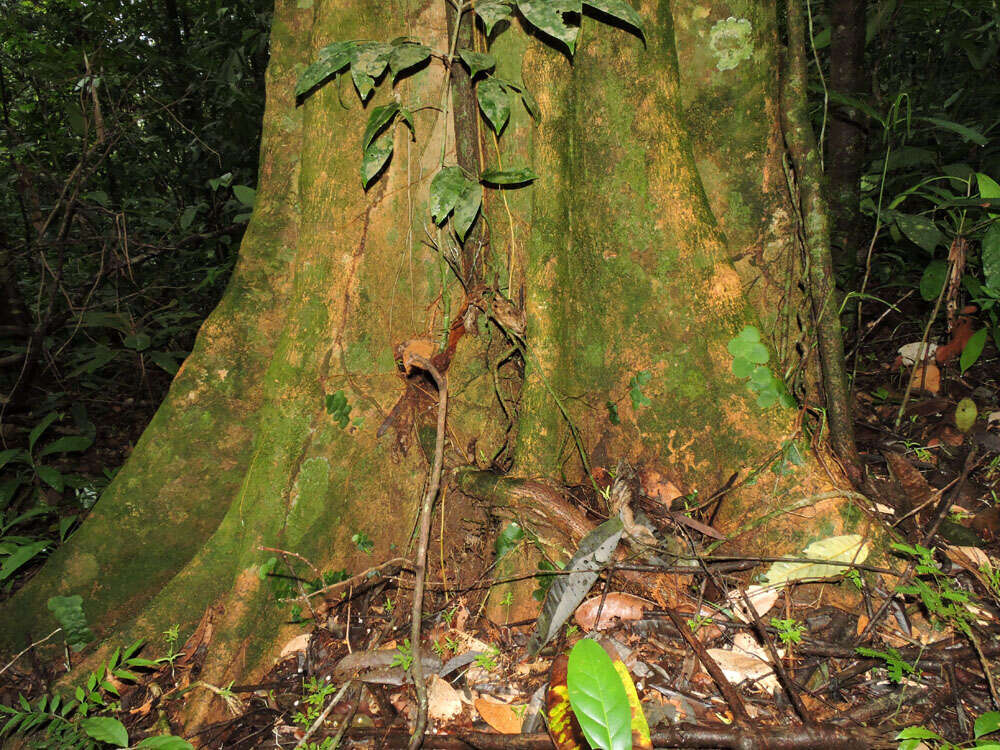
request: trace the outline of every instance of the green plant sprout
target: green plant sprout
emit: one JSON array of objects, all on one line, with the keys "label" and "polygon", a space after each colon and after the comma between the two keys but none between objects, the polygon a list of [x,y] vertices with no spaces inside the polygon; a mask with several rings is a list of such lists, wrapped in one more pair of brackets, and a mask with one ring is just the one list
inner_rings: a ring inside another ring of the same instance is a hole
[{"label": "green plant sprout", "polygon": [[902,681],[904,674],[913,674],[917,673],[916,666],[904,660],[896,649],[890,647],[885,651],[877,650],[864,647],[858,647],[854,650],[859,656],[884,660],[889,679],[893,682],[898,683]]},{"label": "green plant sprout", "polygon": [[403,642],[397,645],[395,654],[391,663],[391,667],[401,667],[404,671],[408,671],[412,667],[413,659],[412,647],[410,639],[406,638]]},{"label": "green plant sprout", "polygon": [[801,642],[805,627],[804,624],[793,618],[784,619],[776,618],[771,618],[770,623],[776,630],[779,638],[785,645],[797,644]]}]

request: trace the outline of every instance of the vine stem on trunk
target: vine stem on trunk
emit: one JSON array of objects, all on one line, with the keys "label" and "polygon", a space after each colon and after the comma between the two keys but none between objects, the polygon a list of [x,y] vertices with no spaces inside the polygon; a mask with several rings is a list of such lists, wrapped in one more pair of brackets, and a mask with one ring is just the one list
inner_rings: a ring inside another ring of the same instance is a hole
[{"label": "vine stem on trunk", "polygon": [[438,389],[439,398],[437,428],[434,460],[420,514],[418,547],[415,564],[415,580],[411,616],[412,620],[410,637],[412,661],[410,670],[416,691],[418,707],[416,726],[408,744],[409,750],[416,750],[422,743],[427,724],[427,694],[422,665],[422,657],[420,645],[423,595],[426,575],[427,556],[433,503],[440,487],[442,470],[447,408],[447,380],[430,361],[418,355],[411,355],[414,363],[431,375]]}]

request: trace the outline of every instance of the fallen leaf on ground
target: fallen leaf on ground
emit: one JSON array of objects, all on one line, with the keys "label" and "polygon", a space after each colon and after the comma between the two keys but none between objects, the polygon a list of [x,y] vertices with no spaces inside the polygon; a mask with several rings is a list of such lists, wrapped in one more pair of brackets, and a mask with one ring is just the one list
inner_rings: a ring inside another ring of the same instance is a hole
[{"label": "fallen leaf on ground", "polygon": [[912,388],[916,390],[923,390],[936,395],[940,390],[940,369],[934,364],[929,363],[925,365],[919,365],[914,368],[911,378]]},{"label": "fallen leaf on ground", "polygon": [[305,651],[308,647],[311,637],[311,633],[302,633],[288,641],[282,649],[280,653],[280,658],[283,659],[292,654]]},{"label": "fallen leaf on ground", "polygon": [[491,727],[502,734],[520,734],[521,730],[523,711],[520,716],[513,706],[484,698],[479,698],[474,701],[475,708],[484,721]]},{"label": "fallen leaf on ground", "polygon": [[429,682],[427,695],[428,705],[428,717],[433,720],[444,721],[455,719],[462,711],[462,703],[459,693],[445,680],[436,675],[432,675]]},{"label": "fallen leaf on ground", "polygon": [[[647,600],[625,593],[615,592],[605,596],[597,595],[583,602],[575,611],[574,618],[578,625],[586,631],[604,629],[610,627],[616,619],[622,621],[637,620],[642,618],[645,610],[654,608],[654,604]],[[600,608],[600,622],[596,619]]]}]

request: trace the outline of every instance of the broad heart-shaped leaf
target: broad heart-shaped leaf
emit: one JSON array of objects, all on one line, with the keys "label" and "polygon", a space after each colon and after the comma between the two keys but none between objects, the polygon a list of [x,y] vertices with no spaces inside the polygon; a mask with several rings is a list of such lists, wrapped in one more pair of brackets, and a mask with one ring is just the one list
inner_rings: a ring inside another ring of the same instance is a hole
[{"label": "broad heart-shaped leaf", "polygon": [[402,73],[423,63],[430,58],[430,49],[426,45],[407,42],[399,45],[394,46],[388,60],[388,64],[394,80]]},{"label": "broad heart-shaped leaf", "polygon": [[365,129],[362,140],[362,151],[366,150],[376,135],[392,121],[400,110],[400,106],[398,102],[391,102],[391,103],[373,108]]},{"label": "broad heart-shaped leaf", "polygon": [[137,744],[135,748],[142,748],[150,750],[193,750],[193,745],[184,739],[170,735],[157,735],[159,736],[148,737]]},{"label": "broad heart-shaped leaf", "polygon": [[527,645],[528,654],[534,656],[557,634],[562,625],[583,600],[596,580],[602,567],[610,558],[619,543],[624,527],[620,518],[616,516],[603,523],[592,531],[584,538],[566,568],[570,573],[556,577],[548,590],[542,610],[536,624],[536,630]]},{"label": "broad heart-shaped leaf", "polygon": [[484,25],[488,37],[491,34],[494,27],[498,22],[509,19],[512,12],[512,8],[509,2],[502,0],[479,0],[474,7],[476,13]]},{"label": "broad heart-shaped leaf", "polygon": [[252,208],[255,202],[256,190],[248,186],[242,185],[237,185],[232,188],[235,196],[242,204],[250,208]]},{"label": "broad heart-shaped leaf", "polygon": [[986,287],[995,291],[1000,291],[1000,221],[996,221],[988,228],[983,238],[981,250],[983,273]]},{"label": "broad heart-shaped leaf", "polygon": [[387,132],[370,144],[364,151],[361,168],[361,173],[363,186],[366,190],[373,180],[387,163],[393,151],[394,144],[392,132]]},{"label": "broad heart-shaped leaf", "polygon": [[947,274],[948,267],[947,262],[940,260],[934,260],[926,267],[919,284],[920,291],[922,298],[926,301],[932,301],[936,299],[943,289]]},{"label": "broad heart-shaped leaf", "polygon": [[930,253],[944,240],[944,235],[933,221],[923,216],[895,213],[895,222],[900,231],[915,244]]},{"label": "broad heart-shaped leaf", "polygon": [[970,337],[962,351],[960,358],[960,368],[963,373],[973,365],[974,365],[979,358],[984,348],[988,332],[988,328],[981,328]]},{"label": "broad heart-shaped leaf", "polygon": [[429,194],[431,218],[436,224],[440,225],[452,210],[465,191],[468,180],[459,166],[444,167],[436,174],[431,183]]},{"label": "broad heart-shaped leaf", "polygon": [[570,653],[567,670],[567,684],[570,703],[584,736],[592,747],[604,750],[632,750],[631,713],[625,689],[611,659],[602,647],[592,640],[585,639],[578,642]]},{"label": "broad heart-shaped leaf", "polygon": [[[578,21],[582,10],[582,0],[517,0],[517,7],[524,18],[533,26],[544,33],[561,41],[567,46],[571,54],[574,52],[579,29]],[[563,16],[568,13],[576,15],[571,26]]]},{"label": "broad heart-shaped leaf", "polygon": [[356,42],[335,42],[320,50],[317,61],[308,66],[299,79],[296,85],[295,96],[301,96],[331,76],[339,72],[350,63],[350,53]]},{"label": "broad heart-shaped leaf", "polygon": [[492,54],[477,52],[466,49],[462,49],[457,52],[469,71],[470,78],[474,78],[479,72],[491,70],[496,67],[496,60]]},{"label": "broad heart-shaped leaf", "polygon": [[394,48],[389,44],[374,42],[367,42],[353,47],[350,52],[351,75],[362,101],[366,101],[373,90],[375,79],[379,78],[385,71]]},{"label": "broad heart-shaped leaf", "polygon": [[500,82],[494,78],[488,78],[479,82],[476,88],[478,100],[480,107],[494,131],[499,134],[510,117],[510,98],[508,92]]},{"label": "broad heart-shaped leaf", "polygon": [[129,743],[127,730],[120,721],[111,717],[98,716],[85,718],[79,723],[85,733],[92,738],[118,747],[128,747]]},{"label": "broad heart-shaped leaf", "polygon": [[641,18],[639,15],[627,0],[583,0],[583,3],[589,7],[593,8],[613,17],[631,26],[638,31],[641,36],[645,36]]},{"label": "broad heart-shaped leaf", "polygon": [[540,108],[537,101],[531,93],[526,87],[522,87],[519,92],[525,108],[530,116],[535,120],[539,120],[541,115]]},{"label": "broad heart-shaped leaf", "polygon": [[453,225],[460,241],[464,241],[479,211],[483,196],[483,188],[479,184],[469,180],[464,191],[454,206]]},{"label": "broad heart-shaped leaf", "polygon": [[493,185],[516,185],[531,182],[539,177],[530,167],[517,167],[519,168],[501,169],[490,169],[483,172],[480,178],[482,182]]}]

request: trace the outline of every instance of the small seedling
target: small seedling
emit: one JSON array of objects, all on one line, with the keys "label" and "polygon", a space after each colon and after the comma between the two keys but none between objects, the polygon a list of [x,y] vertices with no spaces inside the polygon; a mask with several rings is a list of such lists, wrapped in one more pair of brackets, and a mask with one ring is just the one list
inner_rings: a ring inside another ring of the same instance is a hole
[{"label": "small seedling", "polygon": [[413,661],[413,656],[411,642],[407,637],[402,643],[397,645],[393,660],[390,665],[393,667],[400,667],[404,670],[408,671],[412,665]]},{"label": "small seedling", "polygon": [[804,630],[804,625],[793,618],[785,619],[771,618],[770,623],[777,631],[779,639],[786,645],[801,643]]}]

